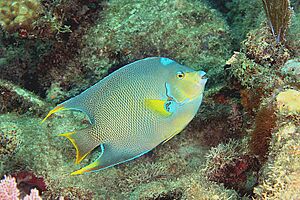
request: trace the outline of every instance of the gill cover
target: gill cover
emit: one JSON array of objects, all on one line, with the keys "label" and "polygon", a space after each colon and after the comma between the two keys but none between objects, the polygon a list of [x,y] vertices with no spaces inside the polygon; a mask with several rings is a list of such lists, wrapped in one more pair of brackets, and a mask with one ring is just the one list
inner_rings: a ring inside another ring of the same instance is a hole
[{"label": "gill cover", "polygon": [[182,103],[188,101],[193,100],[203,93],[204,90],[204,86],[207,80],[208,79],[204,78],[205,72],[201,71],[189,71],[179,70],[181,71],[177,71],[166,85],[166,88],[168,93],[167,95],[175,99],[178,103]]}]

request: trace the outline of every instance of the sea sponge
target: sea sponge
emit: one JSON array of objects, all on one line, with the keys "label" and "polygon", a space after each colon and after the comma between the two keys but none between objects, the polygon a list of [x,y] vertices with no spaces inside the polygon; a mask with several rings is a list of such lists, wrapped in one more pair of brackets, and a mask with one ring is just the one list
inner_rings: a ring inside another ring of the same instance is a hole
[{"label": "sea sponge", "polygon": [[28,29],[32,27],[35,20],[39,17],[42,12],[42,8],[39,0],[21,0],[17,1],[11,0],[0,0],[0,23],[4,29],[8,31],[8,32],[12,32],[18,30],[19,28],[23,28]]},{"label": "sea sponge", "polygon": [[296,90],[292,89],[289,89],[285,91],[279,93],[276,98],[277,102],[277,107],[279,110],[280,111],[297,112],[300,112],[300,92]]}]

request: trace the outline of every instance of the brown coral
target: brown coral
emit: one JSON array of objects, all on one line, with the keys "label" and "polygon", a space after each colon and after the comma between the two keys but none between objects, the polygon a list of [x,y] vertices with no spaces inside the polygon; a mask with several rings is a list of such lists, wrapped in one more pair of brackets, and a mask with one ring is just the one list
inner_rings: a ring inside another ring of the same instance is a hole
[{"label": "brown coral", "polygon": [[272,131],[273,129],[276,125],[276,118],[275,111],[273,107],[262,107],[258,112],[255,119],[255,128],[251,134],[250,147],[252,154],[257,155],[260,161],[265,161],[267,155],[270,139],[272,135]]},{"label": "brown coral", "polygon": [[250,115],[254,115],[255,113],[255,111],[259,106],[263,93],[261,89],[254,90],[246,89],[242,89],[241,91],[240,89],[241,103],[243,107]]}]

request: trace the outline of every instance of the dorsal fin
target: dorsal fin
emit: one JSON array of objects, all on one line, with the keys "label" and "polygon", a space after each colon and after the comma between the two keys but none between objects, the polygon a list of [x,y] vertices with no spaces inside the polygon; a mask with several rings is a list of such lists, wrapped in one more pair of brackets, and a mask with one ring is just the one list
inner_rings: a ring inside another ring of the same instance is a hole
[{"label": "dorsal fin", "polygon": [[77,110],[82,112],[86,114],[91,124],[94,124],[95,120],[94,113],[92,109],[93,107],[87,103],[88,99],[83,96],[82,94],[74,97],[58,105],[59,106],[60,106],[67,110]]},{"label": "dorsal fin", "polygon": [[49,111],[49,112],[45,118],[43,119],[41,123],[42,123],[47,119],[53,114],[60,111],[65,110],[77,110],[82,112],[86,114],[91,124],[94,124],[95,120],[93,111],[92,110],[92,106],[88,105],[84,100],[87,100],[81,97],[83,96],[79,95],[78,95],[56,106],[56,107]]}]

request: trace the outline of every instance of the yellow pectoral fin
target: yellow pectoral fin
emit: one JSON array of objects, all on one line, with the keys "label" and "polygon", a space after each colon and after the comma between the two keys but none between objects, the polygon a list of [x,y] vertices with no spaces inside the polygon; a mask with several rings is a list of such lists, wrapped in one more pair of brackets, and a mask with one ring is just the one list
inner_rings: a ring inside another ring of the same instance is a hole
[{"label": "yellow pectoral fin", "polygon": [[165,106],[166,100],[149,99],[146,99],[145,102],[146,107],[151,110],[160,115],[166,117],[170,116],[172,113],[168,111],[167,111]]},{"label": "yellow pectoral fin", "polygon": [[56,107],[50,111],[47,115],[41,122],[42,123],[49,117],[53,114],[59,111],[64,110],[68,110],[62,105],[60,105]]}]

